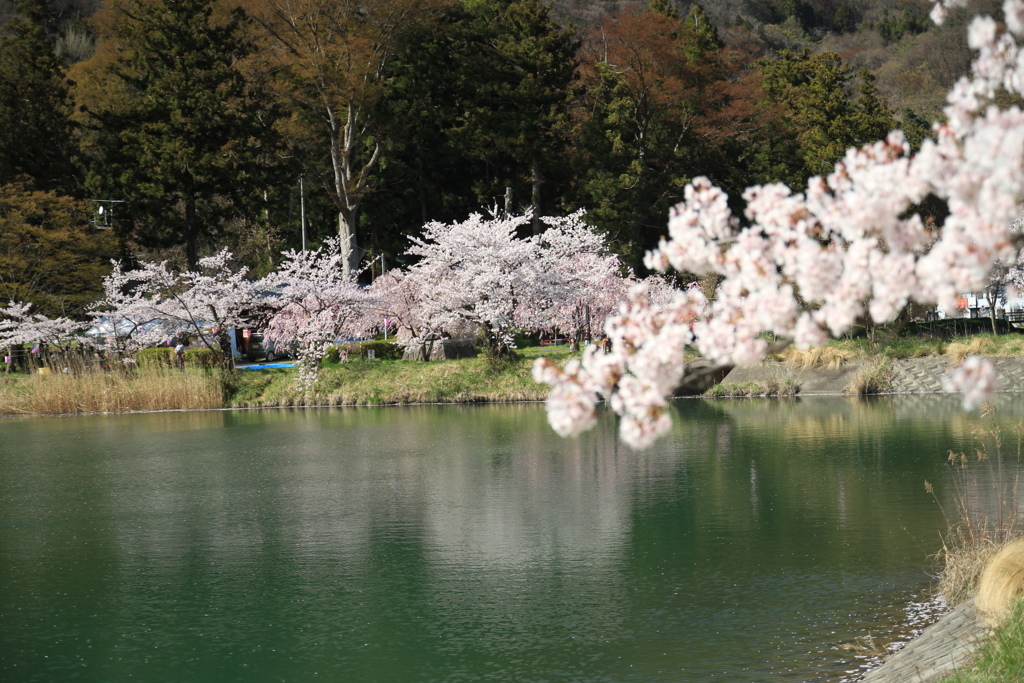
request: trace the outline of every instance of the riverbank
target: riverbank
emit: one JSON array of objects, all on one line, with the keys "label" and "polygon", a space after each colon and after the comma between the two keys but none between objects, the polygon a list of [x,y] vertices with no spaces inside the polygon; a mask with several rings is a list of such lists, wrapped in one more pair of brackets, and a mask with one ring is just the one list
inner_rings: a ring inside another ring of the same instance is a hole
[{"label": "riverbank", "polygon": [[[318,406],[396,405],[418,403],[459,403],[543,401],[550,388],[532,381],[532,364],[542,354],[562,364],[569,358],[568,349],[530,347],[518,350],[517,357],[497,364],[482,357],[430,362],[354,359],[347,363],[326,363],[312,391],[304,391],[296,382],[297,369],[282,367],[242,370],[227,376],[216,370],[189,369],[185,374],[161,369],[79,376],[0,375],[0,414],[57,414],[91,412],[127,412],[138,410]],[[709,397],[823,395],[907,393],[943,393],[942,378],[969,353],[983,353],[994,360],[1002,389],[1012,391],[1024,386],[1024,336],[1009,334],[949,340],[894,340],[872,347],[861,340],[835,340],[829,346],[804,353],[791,348],[756,365],[735,367],[703,395]]]},{"label": "riverbank", "polygon": [[[353,360],[347,363],[329,364],[323,367],[313,391],[306,393],[295,381],[297,371],[293,369],[268,369],[240,371],[225,381],[226,389],[225,407],[244,408],[307,405],[327,406],[412,404],[417,403],[463,403],[538,401],[546,399],[549,388],[533,381],[531,373],[534,354],[522,354],[520,358],[494,363],[483,357],[434,362]],[[552,357],[564,360],[568,352],[557,352]]]},{"label": "riverbank", "polygon": [[550,388],[532,381],[532,363],[541,353],[561,363],[569,358],[567,349],[553,351],[533,348],[522,351],[516,358],[494,363],[483,357],[434,362],[369,360],[357,358],[347,363],[326,363],[312,391],[305,392],[296,381],[297,369],[289,367],[246,369],[227,375],[218,370],[188,368],[184,373],[160,368],[122,372],[73,375],[0,375],[0,414],[13,415],[126,412],[174,409],[252,408],[258,407],[395,405],[421,403],[503,403],[545,400]]}]

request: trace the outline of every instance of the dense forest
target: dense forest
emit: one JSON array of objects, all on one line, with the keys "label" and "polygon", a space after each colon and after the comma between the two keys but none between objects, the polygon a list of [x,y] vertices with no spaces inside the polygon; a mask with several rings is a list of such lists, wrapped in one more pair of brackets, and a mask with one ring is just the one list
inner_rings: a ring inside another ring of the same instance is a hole
[{"label": "dense forest", "polygon": [[453,221],[489,207],[557,216],[582,208],[614,252],[642,273],[642,256],[664,233],[667,212],[690,180],[702,174],[727,190],[737,207],[748,184],[780,181],[802,190],[808,176],[827,172],[849,146],[876,139],[901,126],[915,147],[929,134],[951,84],[969,69],[965,18],[998,7],[975,3],[939,28],[928,22],[928,2],[876,0],[715,0],[702,5],[660,0],[645,4],[572,0],[369,0],[20,0],[0,4],[0,298],[34,302],[42,313],[76,314],[110,257],[160,259],[191,269],[202,256],[226,245],[259,275],[273,270],[283,249],[301,247],[304,214],[309,245],[337,235],[352,251],[349,268],[382,257],[373,268],[403,263],[409,237],[431,220]]}]

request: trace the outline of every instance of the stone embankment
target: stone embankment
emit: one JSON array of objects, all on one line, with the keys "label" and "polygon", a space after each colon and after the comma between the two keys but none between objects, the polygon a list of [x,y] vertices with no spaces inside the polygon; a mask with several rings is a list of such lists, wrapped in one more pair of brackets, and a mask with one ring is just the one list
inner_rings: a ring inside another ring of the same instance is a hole
[{"label": "stone embankment", "polygon": [[[769,381],[792,378],[800,388],[800,395],[834,395],[844,393],[858,374],[876,365],[877,359],[858,359],[846,363],[836,368],[818,367],[806,368],[779,362],[766,362],[756,365],[736,367],[721,380],[723,384],[741,384],[751,382],[763,384]],[[953,366],[953,360],[944,357],[894,359],[889,368],[890,393],[930,393],[943,392],[942,379]],[[1006,391],[1024,390],[1024,357],[992,357],[999,376],[1001,390]]]},{"label": "stone embankment", "polygon": [[878,667],[868,672],[860,679],[862,683],[937,683],[966,665],[988,631],[973,602],[970,600],[959,605],[925,630],[916,638]]}]

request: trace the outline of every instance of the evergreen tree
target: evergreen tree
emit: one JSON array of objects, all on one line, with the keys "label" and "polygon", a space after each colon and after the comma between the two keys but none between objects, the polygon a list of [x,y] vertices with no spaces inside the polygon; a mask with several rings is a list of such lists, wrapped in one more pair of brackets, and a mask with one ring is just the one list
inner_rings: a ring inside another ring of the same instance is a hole
[{"label": "evergreen tree", "polygon": [[74,156],[73,127],[70,117],[73,106],[69,93],[70,85],[64,75],[62,65],[44,31],[44,8],[42,0],[18,0],[16,6],[17,14],[4,28],[6,34],[0,42],[0,184],[12,182],[22,174],[32,177],[39,189],[72,192],[75,185],[72,160]]},{"label": "evergreen tree", "polygon": [[809,176],[827,174],[848,148],[879,139],[895,127],[895,120],[869,75],[862,71],[859,97],[854,100],[851,85],[853,75],[850,67],[834,52],[812,54],[808,48],[799,53],[783,51],[778,60],[759,60],[758,70],[762,78],[763,108],[775,109],[780,126],[764,139],[762,150],[751,171],[759,182],[780,181],[801,190]]},{"label": "evergreen tree", "polygon": [[374,183],[392,201],[372,203],[365,210],[374,245],[404,252],[403,233],[429,220],[458,221],[484,206],[501,205],[506,187],[512,188],[515,212],[533,205],[535,214],[552,213],[561,204],[568,168],[565,157],[570,87],[576,69],[576,39],[573,31],[561,28],[551,19],[548,8],[535,0],[489,0],[473,6],[455,4],[410,34],[388,68],[388,88],[383,102],[380,135],[388,142]]},{"label": "evergreen tree", "polygon": [[189,270],[197,269],[201,239],[216,240],[224,235],[226,223],[250,211],[266,185],[273,149],[267,118],[272,119],[256,86],[246,80],[237,64],[254,50],[243,34],[244,13],[234,10],[225,24],[212,20],[211,0],[160,0],[154,3],[135,2],[127,7],[117,33],[124,47],[110,75],[125,96],[108,110],[93,112],[96,134],[90,182],[97,191],[126,200],[134,237],[144,244],[154,246],[185,244]]}]

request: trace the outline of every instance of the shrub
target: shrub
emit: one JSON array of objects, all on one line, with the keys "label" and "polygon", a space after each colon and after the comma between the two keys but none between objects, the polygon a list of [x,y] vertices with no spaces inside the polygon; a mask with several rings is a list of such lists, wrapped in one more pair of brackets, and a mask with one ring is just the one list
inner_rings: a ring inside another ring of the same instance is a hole
[{"label": "shrub", "polygon": [[185,363],[187,367],[197,367],[207,369],[217,366],[217,354],[209,348],[187,348],[184,354]]},{"label": "shrub", "polygon": [[367,351],[373,350],[376,360],[401,360],[403,353],[401,348],[397,343],[380,341],[367,341],[359,343],[353,343],[344,345],[348,352],[348,358],[365,357]]},{"label": "shrub", "polygon": [[139,368],[147,369],[160,368],[162,367],[167,368],[173,367],[174,363],[174,352],[173,348],[167,347],[154,348],[144,349],[136,353],[136,361]]}]

